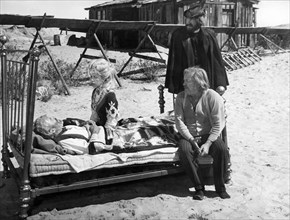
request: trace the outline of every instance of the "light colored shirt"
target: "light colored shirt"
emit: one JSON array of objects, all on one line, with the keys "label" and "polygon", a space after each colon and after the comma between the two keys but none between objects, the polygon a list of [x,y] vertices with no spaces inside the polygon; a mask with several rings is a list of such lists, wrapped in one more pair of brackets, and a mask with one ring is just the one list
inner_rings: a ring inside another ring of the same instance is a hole
[{"label": "light colored shirt", "polygon": [[214,142],[218,137],[221,133],[225,125],[225,116],[224,101],[222,97],[218,93],[211,89],[206,89],[203,93],[201,97],[195,107],[195,109],[186,96],[184,91],[179,93],[176,98],[175,109],[175,120],[177,129],[182,136],[187,140],[193,137],[209,134],[208,140]]},{"label": "light colored shirt", "polygon": [[[105,137],[105,132],[103,126],[98,126],[99,130],[91,135],[88,131],[86,127],[81,127],[73,125],[67,125],[69,126],[65,126],[65,132],[61,135],[66,135],[68,138],[63,139],[57,142],[64,148],[67,149],[74,151],[77,154],[88,154],[88,147],[89,143],[93,142],[97,153],[101,151],[108,148],[105,144],[106,144]],[[111,149],[110,145],[108,149]],[[82,136],[82,138],[79,137]]]},{"label": "light colored shirt", "polygon": [[88,153],[88,141],[90,138],[87,129],[84,127],[80,127],[73,125],[68,125],[70,126],[65,126],[66,130],[63,134],[68,135],[72,135],[76,134],[81,135],[87,139],[79,138],[73,138],[75,137],[68,138],[61,140],[58,142],[61,146],[65,148],[73,151],[77,154],[83,154]]}]

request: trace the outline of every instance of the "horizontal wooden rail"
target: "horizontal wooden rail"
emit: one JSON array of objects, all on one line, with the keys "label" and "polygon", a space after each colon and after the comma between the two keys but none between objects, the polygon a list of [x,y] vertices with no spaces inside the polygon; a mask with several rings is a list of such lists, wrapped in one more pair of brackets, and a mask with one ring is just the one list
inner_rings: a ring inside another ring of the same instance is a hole
[{"label": "horizontal wooden rail", "polygon": [[[180,27],[185,26],[182,24],[156,24],[155,21],[110,21],[106,20],[84,19],[78,19],[56,18],[47,15],[42,27],[47,28],[59,28],[63,30],[67,30],[87,33],[92,23],[101,23],[98,30],[145,30],[149,25],[154,25],[154,32],[157,31],[171,32]],[[276,34],[281,34],[283,35],[290,34],[290,29],[286,29],[266,27],[215,27],[209,26],[206,28],[210,28],[217,33],[221,33],[230,34],[235,28],[235,34],[261,34],[265,35]],[[23,25],[27,27],[39,27],[42,21],[42,16],[26,16],[18,15],[2,14],[0,17],[0,25]]]},{"label": "horizontal wooden rail", "polygon": [[[83,54],[80,55],[82,58],[91,59],[99,59],[104,57],[95,56],[91,55],[85,55],[87,54],[81,55]],[[116,63],[116,59],[114,59],[108,58],[110,62],[115,63]]]},{"label": "horizontal wooden rail", "polygon": [[160,63],[164,63],[165,65],[166,61],[166,60],[154,57],[143,55],[139,54],[135,54],[131,52],[130,51],[129,55],[137,58],[146,59],[152,61],[158,62]]}]

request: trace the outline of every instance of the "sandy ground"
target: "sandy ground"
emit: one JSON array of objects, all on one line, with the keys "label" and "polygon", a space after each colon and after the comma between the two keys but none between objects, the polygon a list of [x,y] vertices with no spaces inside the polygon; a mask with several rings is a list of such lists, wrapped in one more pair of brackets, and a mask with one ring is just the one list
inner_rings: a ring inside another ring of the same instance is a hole
[{"label": "sandy ground", "polygon": [[[290,219],[289,204],[289,111],[289,53],[285,53],[274,56],[266,56],[258,63],[229,73],[230,85],[225,95],[228,117],[227,122],[228,138],[232,159],[232,184],[226,186],[232,199],[224,200],[220,199],[214,192],[214,186],[206,186],[206,198],[202,201],[196,201],[192,199],[191,184],[186,176],[180,175],[105,187],[92,193],[84,192],[77,192],[62,196],[56,196],[42,205],[43,209],[47,208],[51,210],[36,213],[27,219],[189,219]],[[160,77],[158,81],[150,83],[121,79],[122,87],[116,91],[120,104],[121,117],[128,117],[149,116],[159,114],[157,85],[164,83],[164,78]],[[46,103],[37,100],[35,115],[37,117],[45,113],[59,118],[74,117],[86,119],[90,116],[90,97],[92,88],[87,86],[70,87],[71,96],[56,95]],[[0,179],[0,196],[0,219],[13,219],[17,210],[17,190],[11,179],[7,180]],[[57,56],[77,60],[82,50],[66,46],[50,47]],[[172,110],[172,95],[165,92],[166,111]],[[70,207],[57,204],[61,201],[71,201]],[[80,194],[85,205],[81,204]],[[64,208],[54,208],[58,206]]]}]

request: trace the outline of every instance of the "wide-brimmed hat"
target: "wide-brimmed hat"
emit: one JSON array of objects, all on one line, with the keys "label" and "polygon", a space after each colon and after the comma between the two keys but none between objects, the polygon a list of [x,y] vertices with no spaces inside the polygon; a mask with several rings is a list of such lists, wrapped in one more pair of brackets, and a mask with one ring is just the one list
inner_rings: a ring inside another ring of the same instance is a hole
[{"label": "wide-brimmed hat", "polygon": [[202,16],[206,15],[205,14],[205,9],[203,5],[199,3],[194,3],[196,4],[191,5],[191,7],[185,11],[184,12],[184,17],[189,18],[194,18]]}]

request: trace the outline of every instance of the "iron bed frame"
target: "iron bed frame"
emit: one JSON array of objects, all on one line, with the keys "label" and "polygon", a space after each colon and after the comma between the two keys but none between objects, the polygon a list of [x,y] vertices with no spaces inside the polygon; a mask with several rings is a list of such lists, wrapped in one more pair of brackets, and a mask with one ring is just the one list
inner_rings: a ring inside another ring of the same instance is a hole
[{"label": "iron bed frame", "polygon": [[[5,36],[0,36],[0,42],[2,45],[0,49],[1,63],[2,107],[2,120],[3,144],[2,148],[3,178],[9,178],[12,174],[18,187],[20,203],[19,217],[23,219],[27,218],[29,212],[33,206],[33,200],[37,197],[50,194],[68,191],[88,188],[144,179],[175,174],[184,172],[179,163],[173,162],[152,166],[140,165],[147,169],[140,169],[136,172],[129,173],[127,172],[115,175],[77,181],[67,184],[60,184],[36,187],[32,183],[33,181],[29,174],[29,169],[31,157],[31,153],[34,113],[35,107],[36,85],[40,52],[38,48],[34,48],[28,51],[29,57],[28,61],[21,61],[9,60],[7,57],[7,51],[4,46],[7,40]],[[159,86],[159,101],[161,114],[164,110],[163,86]],[[16,130],[22,136],[17,139],[17,143],[11,139],[11,133]],[[19,165],[19,168],[16,168],[13,163],[13,158],[15,158]],[[226,138],[226,133],[224,130],[223,137]]]},{"label": "iron bed frame", "polygon": [[[174,164],[167,166],[160,166],[160,169],[153,166],[152,170],[147,168],[146,171],[139,171],[135,173],[128,173],[94,179],[78,181],[68,184],[62,184],[40,187],[34,187],[31,183],[31,178],[29,175],[29,168],[30,164],[33,126],[35,104],[36,86],[40,51],[36,48],[27,51],[30,57],[28,62],[11,60],[7,59],[7,50],[5,49],[6,37],[0,35],[0,42],[2,45],[0,49],[1,63],[2,104],[2,122],[3,144],[2,148],[3,178],[5,179],[13,176],[18,187],[20,203],[19,217],[23,219],[27,218],[34,199],[38,196],[74,190],[119,183],[174,174],[182,172],[181,167]],[[11,135],[14,130],[21,135],[17,144],[11,139]],[[14,165],[13,158],[15,158],[19,165],[19,169]]]}]

